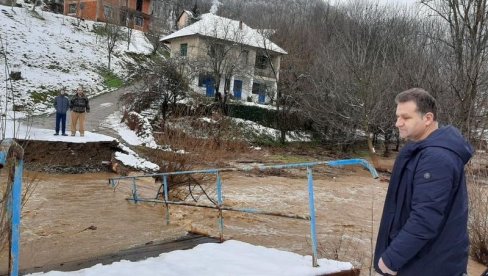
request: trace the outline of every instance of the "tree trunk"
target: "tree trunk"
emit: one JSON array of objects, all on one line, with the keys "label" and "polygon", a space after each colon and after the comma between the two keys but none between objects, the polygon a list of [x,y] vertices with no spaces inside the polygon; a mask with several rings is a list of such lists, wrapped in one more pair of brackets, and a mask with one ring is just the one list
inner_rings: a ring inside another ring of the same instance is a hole
[{"label": "tree trunk", "polygon": [[373,141],[373,133],[369,132],[371,133],[368,133],[368,137],[367,141],[369,153],[370,157],[374,167],[377,168],[379,167],[379,160],[374,148]]}]

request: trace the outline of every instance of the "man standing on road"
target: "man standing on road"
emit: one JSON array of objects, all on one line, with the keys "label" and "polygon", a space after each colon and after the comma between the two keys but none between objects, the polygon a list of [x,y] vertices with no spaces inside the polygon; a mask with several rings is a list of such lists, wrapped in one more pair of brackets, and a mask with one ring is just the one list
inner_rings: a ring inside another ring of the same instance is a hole
[{"label": "man standing on road", "polygon": [[68,99],[66,96],[66,89],[63,87],[60,91],[59,95],[55,97],[54,102],[54,107],[56,110],[56,117],[55,134],[53,135],[59,135],[60,128],[61,128],[62,136],[67,136],[66,131],[65,133],[66,127],[66,120],[67,112],[69,108],[70,104]]},{"label": "man standing on road", "polygon": [[396,113],[397,118],[396,125],[401,137],[408,140],[396,159],[386,197],[376,245],[374,260],[375,270],[383,275],[432,275],[455,276],[465,275],[467,270],[469,240],[467,231],[468,209],[468,201],[464,167],[473,154],[473,150],[454,126],[438,127],[436,100],[424,89],[414,88],[398,94],[395,100],[397,104]]},{"label": "man standing on road", "polygon": [[78,122],[79,120],[79,128],[80,136],[84,137],[85,114],[90,112],[89,100],[85,95],[82,87],[80,86],[77,90],[76,94],[73,97],[70,102],[71,118],[71,136],[75,136]]}]

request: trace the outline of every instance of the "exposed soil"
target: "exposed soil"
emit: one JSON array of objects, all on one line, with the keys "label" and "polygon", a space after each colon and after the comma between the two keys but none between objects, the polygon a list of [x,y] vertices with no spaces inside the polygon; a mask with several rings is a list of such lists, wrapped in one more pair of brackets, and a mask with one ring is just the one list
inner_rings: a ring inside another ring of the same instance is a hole
[{"label": "exposed soil", "polygon": [[118,147],[118,143],[114,141],[110,142],[67,143],[66,142],[34,141],[25,141],[19,140],[19,143],[23,145],[24,149],[24,160],[27,170],[54,173],[78,173],[93,172],[110,171],[108,164],[112,159],[112,156],[115,151],[121,151]]}]

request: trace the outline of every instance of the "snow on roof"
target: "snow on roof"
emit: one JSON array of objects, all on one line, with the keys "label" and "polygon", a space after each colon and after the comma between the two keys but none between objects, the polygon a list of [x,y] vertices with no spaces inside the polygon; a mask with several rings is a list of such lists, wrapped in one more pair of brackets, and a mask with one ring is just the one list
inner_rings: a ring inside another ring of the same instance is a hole
[{"label": "snow on roof", "polygon": [[211,37],[243,44],[250,46],[270,50],[282,54],[287,54],[287,52],[269,40],[256,30],[251,28],[242,22],[222,17],[209,13],[205,14],[202,14],[200,20],[182,29],[162,38],[161,41],[169,41],[176,38],[195,35],[200,35],[208,37]]}]

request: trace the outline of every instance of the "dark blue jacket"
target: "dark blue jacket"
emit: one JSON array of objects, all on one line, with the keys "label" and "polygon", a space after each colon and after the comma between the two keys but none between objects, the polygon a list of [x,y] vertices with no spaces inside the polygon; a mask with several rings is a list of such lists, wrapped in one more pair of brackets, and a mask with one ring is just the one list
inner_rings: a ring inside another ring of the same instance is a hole
[{"label": "dark blue jacket", "polygon": [[472,156],[473,150],[457,129],[451,126],[447,126],[436,130],[425,139],[419,142],[411,142],[404,146],[396,159],[386,197],[376,245],[374,260],[375,270],[379,272],[378,263],[380,256],[390,269],[397,271],[400,276],[409,275],[421,276],[437,275],[448,276],[461,275],[466,272],[468,259],[468,249],[469,243],[467,230],[468,210],[468,200],[465,179],[464,166]]},{"label": "dark blue jacket", "polygon": [[55,97],[54,102],[54,106],[56,110],[56,112],[62,114],[66,114],[68,110],[70,105],[69,100],[66,96],[62,95],[59,95]]}]

